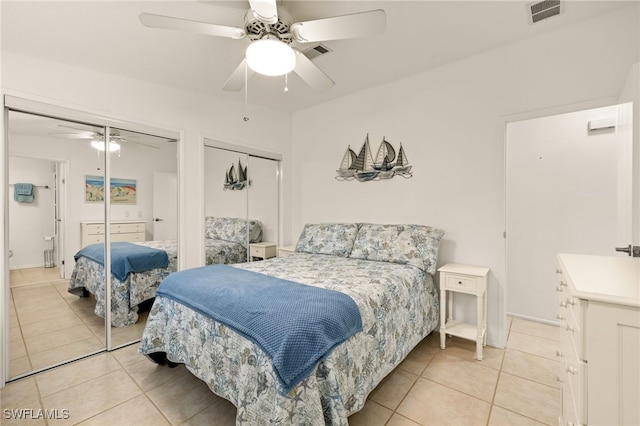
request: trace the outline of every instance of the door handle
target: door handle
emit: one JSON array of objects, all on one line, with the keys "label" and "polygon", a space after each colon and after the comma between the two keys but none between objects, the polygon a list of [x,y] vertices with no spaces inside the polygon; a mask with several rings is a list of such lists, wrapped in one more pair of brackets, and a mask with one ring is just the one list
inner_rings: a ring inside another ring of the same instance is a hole
[{"label": "door handle", "polygon": [[640,257],[640,246],[632,246],[630,243],[628,246],[624,247],[617,247],[614,249],[618,252],[623,252],[628,253],[629,256],[638,257]]},{"label": "door handle", "polygon": [[164,220],[161,218],[154,218],[153,221],[157,222],[162,221]]}]

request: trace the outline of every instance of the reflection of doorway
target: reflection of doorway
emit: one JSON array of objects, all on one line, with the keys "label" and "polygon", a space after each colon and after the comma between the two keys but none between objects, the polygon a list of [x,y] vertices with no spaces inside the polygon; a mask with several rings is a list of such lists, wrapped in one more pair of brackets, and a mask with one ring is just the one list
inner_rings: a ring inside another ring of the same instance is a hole
[{"label": "reflection of doorway", "polygon": [[[631,103],[509,123],[507,127],[506,188],[506,221],[507,313],[549,322],[557,321],[556,270],[556,256],[558,252],[616,256],[615,247],[631,243],[632,154]],[[604,118],[611,121],[616,126],[589,131],[589,125],[597,128]]]},{"label": "reflection of doorway", "polygon": [[153,240],[175,240],[177,237],[177,173],[160,172],[154,171],[153,176]]}]

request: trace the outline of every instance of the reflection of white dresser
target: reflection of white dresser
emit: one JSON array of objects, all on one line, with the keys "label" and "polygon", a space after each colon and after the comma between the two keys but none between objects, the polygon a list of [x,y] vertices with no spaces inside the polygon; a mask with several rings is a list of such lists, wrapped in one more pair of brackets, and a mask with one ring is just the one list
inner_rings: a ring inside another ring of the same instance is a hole
[{"label": "reflection of white dresser", "polygon": [[563,425],[627,425],[640,425],[640,365],[638,361],[640,354],[640,258],[631,258],[562,254],[558,255],[560,281],[557,289],[559,296],[560,344],[561,348],[558,352],[561,369],[559,376],[562,388],[562,416],[559,423]]},{"label": "reflection of white dresser", "polygon": [[[111,221],[110,233],[112,242],[123,241],[134,242],[145,241],[145,221]],[[105,242],[105,223],[102,221],[85,221],[81,223],[81,246],[84,247],[89,244]]]}]

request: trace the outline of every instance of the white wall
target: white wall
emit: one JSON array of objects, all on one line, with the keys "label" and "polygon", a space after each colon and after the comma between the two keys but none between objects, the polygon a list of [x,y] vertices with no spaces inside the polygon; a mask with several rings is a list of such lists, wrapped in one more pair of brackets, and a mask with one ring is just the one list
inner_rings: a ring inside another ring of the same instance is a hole
[{"label": "white wall", "polygon": [[44,266],[44,250],[53,248],[52,242],[45,241],[44,237],[54,236],[54,184],[53,175],[55,167],[55,161],[33,158],[9,156],[9,180],[11,184],[19,182],[24,183],[31,183],[36,186],[34,190],[34,199],[32,203],[17,202],[13,198],[14,185],[9,187],[9,248],[14,254],[9,260],[10,269],[40,267]]},{"label": "white wall", "polygon": [[[2,52],[2,86],[4,93],[120,119],[180,132],[183,138],[179,146],[179,155],[182,166],[179,177],[180,202],[179,206],[180,262],[183,267],[200,266],[204,260],[203,213],[204,180],[202,150],[202,134],[218,140],[282,154],[284,169],[288,169],[290,140],[290,115],[251,105],[252,117],[249,122],[243,122],[244,107],[241,101],[237,103],[219,100],[192,92],[187,92],[113,75],[9,53]],[[288,206],[290,201],[286,194],[282,204]],[[283,210],[287,213],[292,210],[288,207]]]},{"label": "white wall", "polygon": [[[395,82],[294,113],[292,127],[294,157],[292,235],[297,235],[305,222],[329,221],[395,223],[418,223],[440,227],[446,231],[438,264],[450,262],[484,265],[490,268],[488,295],[488,344],[503,345],[502,327],[506,286],[504,268],[504,124],[508,116],[598,100],[603,103],[616,101],[632,64],[638,61],[638,13],[636,5],[550,33],[497,49]],[[366,134],[370,134],[374,151],[384,135],[395,145],[401,141],[413,166],[414,177],[407,180],[396,177],[387,181],[364,182],[335,180],[335,171],[348,144],[358,149]],[[464,300],[464,317],[474,322],[475,308],[471,300]]]}]

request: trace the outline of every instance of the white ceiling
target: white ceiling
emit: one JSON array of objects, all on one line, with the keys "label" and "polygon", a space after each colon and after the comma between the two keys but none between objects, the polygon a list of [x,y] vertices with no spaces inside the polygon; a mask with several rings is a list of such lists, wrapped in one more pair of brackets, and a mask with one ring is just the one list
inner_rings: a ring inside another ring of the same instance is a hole
[{"label": "white ceiling", "polygon": [[[317,93],[295,75],[289,76],[289,92],[283,92],[284,78],[255,75],[249,82],[248,101],[286,111],[294,111],[426,70],[456,60],[549,31],[632,4],[639,1],[565,1],[564,14],[533,25],[529,25],[525,6],[530,1],[278,1],[293,14],[295,22],[382,8],[387,13],[387,30],[383,35],[367,38],[323,42],[333,51],[313,61],[335,81],[335,86],[324,93]],[[242,101],[246,92],[223,92],[220,88],[242,59],[248,42],[144,27],[137,21],[140,11],[242,27],[246,1],[223,1],[21,1],[1,0],[2,50],[105,71],[161,84]]]}]

